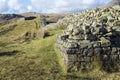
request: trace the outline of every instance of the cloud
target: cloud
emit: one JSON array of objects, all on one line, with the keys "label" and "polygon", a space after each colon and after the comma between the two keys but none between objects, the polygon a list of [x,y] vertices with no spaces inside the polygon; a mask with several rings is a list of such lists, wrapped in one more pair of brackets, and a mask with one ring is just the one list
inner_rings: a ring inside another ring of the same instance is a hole
[{"label": "cloud", "polygon": [[27,11],[28,9],[25,5],[21,4],[25,1],[23,0],[9,0],[8,3],[8,5],[13,12],[16,12],[21,13]]},{"label": "cloud", "polygon": [[36,9],[41,11],[42,12],[46,12],[50,13],[53,12],[57,13],[62,12],[67,12],[77,10],[89,9],[94,7],[101,6],[99,5],[103,4],[103,0],[74,0],[76,1],[71,0],[67,1],[69,0],[38,0],[40,1],[36,0],[31,0],[32,6],[36,8]]},{"label": "cloud", "polygon": [[86,9],[90,9],[101,5],[105,3],[106,2],[111,1],[109,0],[73,0],[75,1],[71,0],[0,0],[0,13],[6,13],[4,12],[11,13],[20,13],[33,11],[43,13],[56,13],[69,12],[73,12],[80,11]]},{"label": "cloud", "polygon": [[30,5],[27,6],[28,11],[32,11],[32,6]]},{"label": "cloud", "polygon": [[0,13],[6,13],[4,12],[9,13],[19,13],[32,11],[32,7],[29,3],[29,5],[23,4],[26,3],[24,2],[28,0],[26,0],[0,0]]},{"label": "cloud", "polygon": [[0,13],[1,13],[8,10],[8,6],[6,0],[0,0]]}]

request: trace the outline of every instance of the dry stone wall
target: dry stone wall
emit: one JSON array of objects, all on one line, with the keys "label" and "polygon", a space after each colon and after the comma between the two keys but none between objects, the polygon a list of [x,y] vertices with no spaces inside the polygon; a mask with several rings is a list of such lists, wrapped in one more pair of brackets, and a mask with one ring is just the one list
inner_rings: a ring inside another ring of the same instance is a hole
[{"label": "dry stone wall", "polygon": [[95,66],[95,62],[100,63],[101,68],[107,71],[112,72],[118,70],[118,66],[117,66],[120,62],[120,6],[114,6],[114,7],[103,9],[96,9],[88,11],[83,11],[85,12],[75,14],[68,16],[61,20],[62,21],[63,19],[63,23],[64,23],[68,24],[67,29],[63,31],[63,34],[59,35],[57,35],[57,46],[59,49],[61,53],[61,55],[64,59],[69,71],[85,71],[95,69],[96,65]]}]

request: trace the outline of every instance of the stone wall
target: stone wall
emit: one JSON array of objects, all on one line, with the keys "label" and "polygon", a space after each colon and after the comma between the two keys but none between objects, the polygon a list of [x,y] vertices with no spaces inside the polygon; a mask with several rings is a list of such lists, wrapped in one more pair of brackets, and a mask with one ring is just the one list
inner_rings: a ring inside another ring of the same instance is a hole
[{"label": "stone wall", "polygon": [[[102,69],[110,72],[117,71],[118,69],[118,65],[120,61],[120,15],[120,7],[118,6],[116,7],[109,8],[103,9],[97,9],[83,12],[78,14],[74,14],[63,19],[63,21],[65,21],[69,24],[66,30],[63,31],[63,34],[59,35],[57,35],[57,46],[61,53],[61,55],[64,59],[69,71],[85,71],[95,69],[95,62],[100,63],[100,65]],[[69,18],[71,19],[68,19]]]}]

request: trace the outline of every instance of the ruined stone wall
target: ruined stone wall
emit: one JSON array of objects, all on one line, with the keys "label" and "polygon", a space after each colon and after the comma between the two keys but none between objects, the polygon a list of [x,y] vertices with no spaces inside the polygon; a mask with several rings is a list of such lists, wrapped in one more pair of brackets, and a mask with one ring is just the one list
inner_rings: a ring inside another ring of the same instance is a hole
[{"label": "ruined stone wall", "polygon": [[83,71],[95,69],[95,64],[94,62],[100,63],[101,67],[102,68],[107,71],[114,71],[118,70],[118,65],[120,61],[120,7],[118,6],[116,7],[109,8],[103,9],[98,9],[82,12],[83,13],[74,14],[63,19],[63,21],[66,21],[69,25],[66,30],[64,30],[63,34],[59,35],[57,35],[57,46],[61,53],[62,58],[63,57],[66,64],[68,68],[68,70],[81,71]]}]

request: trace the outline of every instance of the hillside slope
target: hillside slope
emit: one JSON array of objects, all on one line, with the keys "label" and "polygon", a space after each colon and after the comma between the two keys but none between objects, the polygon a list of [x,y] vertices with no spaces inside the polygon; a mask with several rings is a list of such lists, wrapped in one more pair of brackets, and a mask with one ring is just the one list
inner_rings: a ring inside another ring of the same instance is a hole
[{"label": "hillside slope", "polygon": [[0,24],[1,26],[6,24],[14,22],[19,19],[22,18],[23,18],[23,16],[16,14],[0,14]]},{"label": "hillside slope", "polygon": [[26,41],[32,39],[30,40],[35,39],[42,38],[44,36],[44,32],[41,25],[42,23],[39,17],[38,18],[31,20],[22,20],[10,23],[0,26],[0,45],[11,43],[18,42]]},{"label": "hillside slope", "polygon": [[[57,25],[58,27],[54,29],[56,30],[51,29],[47,29],[46,32],[47,37],[46,35],[43,39],[44,34],[44,30],[42,28],[42,22],[40,18],[39,17],[31,20],[22,20],[11,23],[5,24],[0,26],[0,73],[0,80],[119,80],[120,78],[120,72],[108,73],[104,71],[99,71],[100,67],[99,66],[101,65],[97,64],[96,65],[97,69],[88,73],[89,72],[78,73],[72,72],[67,72],[66,67],[63,60],[60,55],[60,53],[56,47],[56,34],[61,34],[63,29],[68,27],[67,26],[70,24],[77,26],[79,26],[84,22],[88,23],[88,24],[92,23],[91,17],[93,20],[93,14],[91,13],[94,13],[101,18],[101,21],[106,21],[103,19],[107,17],[104,17],[111,14],[111,12],[108,14],[105,12],[109,9],[104,9],[99,13],[100,12],[97,13],[91,10],[90,14],[88,11],[71,15],[68,16],[58,21]],[[117,18],[115,19],[115,26],[119,26],[120,17],[120,12],[113,14],[115,16],[109,16],[109,19],[113,21],[112,18],[113,17]],[[118,8],[114,7],[116,8],[110,8],[115,11],[119,11],[118,6]],[[99,22],[96,22],[96,24],[98,23],[99,25]],[[104,14],[104,16],[103,16],[100,15]],[[77,32],[77,29],[76,31],[73,32]],[[100,9],[95,9],[98,10]],[[119,21],[116,21],[117,20],[119,20]]]}]

